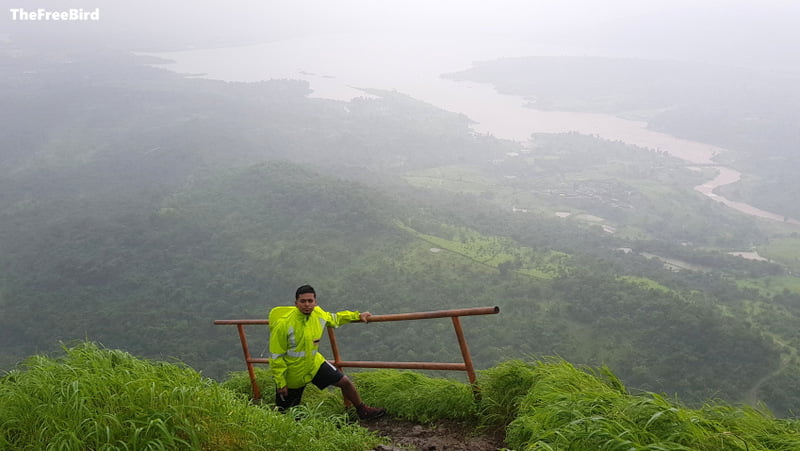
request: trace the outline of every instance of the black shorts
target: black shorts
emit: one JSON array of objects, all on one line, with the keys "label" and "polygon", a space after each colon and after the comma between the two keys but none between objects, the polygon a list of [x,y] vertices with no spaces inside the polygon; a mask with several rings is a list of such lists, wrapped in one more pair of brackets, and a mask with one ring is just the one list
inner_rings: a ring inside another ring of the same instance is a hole
[{"label": "black shorts", "polygon": [[[345,375],[338,370],[326,360],[320,367],[311,382],[321,390],[329,386],[338,383]],[[276,404],[281,411],[300,404],[305,386],[298,388],[289,388],[287,396],[281,396],[276,393]]]},{"label": "black shorts", "polygon": [[320,367],[311,382],[320,389],[323,389],[329,386],[338,383],[345,375],[329,362],[325,361]]}]

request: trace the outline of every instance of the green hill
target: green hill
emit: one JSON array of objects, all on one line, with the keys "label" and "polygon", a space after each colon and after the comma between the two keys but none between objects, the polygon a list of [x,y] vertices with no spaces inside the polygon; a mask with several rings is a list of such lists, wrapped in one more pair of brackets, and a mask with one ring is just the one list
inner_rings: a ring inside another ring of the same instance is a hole
[{"label": "green hill", "polygon": [[[282,162],[237,170],[195,183],[192,188],[167,197],[156,207],[91,215],[83,212],[54,224],[46,223],[26,231],[32,235],[15,254],[15,266],[5,269],[6,296],[17,300],[5,305],[2,320],[8,354],[47,348],[57,341],[87,337],[147,355],[177,357],[217,378],[239,365],[235,333],[212,325],[212,320],[236,317],[264,317],[271,306],[293,302],[287,295],[298,282],[311,281],[320,288],[320,302],[330,310],[351,308],[380,314],[490,305],[501,305],[502,317],[467,321],[468,336],[480,366],[488,366],[503,358],[532,354],[557,354],[581,361],[604,362],[618,368],[640,388],[682,392],[693,398],[713,391],[733,398],[778,364],[778,350],[740,319],[722,315],[708,300],[617,278],[614,268],[595,258],[539,250],[511,240],[488,237],[468,229],[448,229],[464,236],[448,240],[442,223],[437,221],[438,239],[423,227],[438,218],[356,184],[333,179]],[[393,324],[343,331],[347,351],[367,360],[450,360],[459,353],[443,322],[432,325]],[[500,270],[503,262],[518,262],[518,270]],[[264,335],[254,336],[254,347],[264,346]],[[444,252],[431,253],[433,245]]]},{"label": "green hill", "polygon": [[[348,416],[337,392],[309,389],[302,405],[286,416],[274,410],[269,402],[254,406],[240,390],[239,375],[220,385],[183,365],[140,359],[120,350],[104,349],[90,342],[67,348],[60,357],[33,356],[0,379],[0,447],[4,449],[169,449],[226,450],[250,449],[313,450],[367,450],[390,440],[368,430]],[[356,382],[369,402],[386,406],[392,421],[404,419],[419,423],[458,422],[474,434],[493,429],[503,430],[510,449],[558,449],[783,450],[793,450],[800,446],[797,421],[775,419],[768,411],[713,402],[694,410],[654,393],[631,394],[609,369],[578,368],[563,360],[533,361],[508,361],[482,372],[478,383],[482,394],[477,400],[467,384],[405,372],[390,371],[355,373]]]}]

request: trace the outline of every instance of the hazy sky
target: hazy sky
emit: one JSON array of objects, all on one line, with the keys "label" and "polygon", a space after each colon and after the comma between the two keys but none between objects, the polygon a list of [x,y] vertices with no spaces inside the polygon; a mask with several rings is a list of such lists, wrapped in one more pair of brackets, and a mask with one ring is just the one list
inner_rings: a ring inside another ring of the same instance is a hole
[{"label": "hazy sky", "polygon": [[[64,42],[60,34],[89,35],[97,45],[116,44],[153,49],[158,46],[215,46],[269,40],[315,33],[356,34],[385,33],[404,35],[483,36],[506,37],[547,45],[568,47],[587,54],[625,54],[630,56],[736,60],[778,63],[797,59],[795,46],[800,40],[800,1],[792,0],[420,0],[286,0],[279,1],[144,0],[1,0],[4,7],[0,31],[13,35],[22,31],[55,42]],[[11,20],[11,8],[37,9],[100,8],[102,16],[99,23],[20,22]]]}]

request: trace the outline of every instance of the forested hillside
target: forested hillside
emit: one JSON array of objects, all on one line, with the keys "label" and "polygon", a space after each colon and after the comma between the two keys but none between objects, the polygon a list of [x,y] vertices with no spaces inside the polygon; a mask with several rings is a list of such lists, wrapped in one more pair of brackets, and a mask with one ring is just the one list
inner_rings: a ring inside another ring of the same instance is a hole
[{"label": "forested hillside", "polygon": [[[176,358],[217,379],[243,366],[235,329],[212,325],[213,319],[265,317],[271,306],[291,303],[295,286],[312,283],[325,309],[365,309],[377,314],[498,305],[502,314],[464,320],[475,363],[483,369],[507,358],[558,355],[574,363],[607,364],[633,389],[665,392],[695,402],[714,395],[738,402],[753,393],[785,415],[798,407],[795,353],[800,299],[784,264],[742,260],[715,248],[767,241],[773,232],[705,201],[675,181],[696,179],[653,154],[620,167],[615,162],[634,150],[588,137],[542,136],[537,142],[540,157],[523,164],[497,162],[519,145],[472,133],[468,120],[395,93],[372,92],[379,97],[340,102],[307,98],[307,86],[294,80],[241,84],[186,78],[147,66],[135,57],[86,58],[76,53],[68,65],[59,56],[20,54],[3,56],[0,174],[0,363],[5,370],[27,355],[57,349],[58,342],[88,339],[144,356]],[[439,321],[346,326],[338,334],[347,359],[456,361],[459,355],[450,324]],[[629,191],[631,208],[548,190],[559,183],[577,192],[585,182],[600,199],[616,198],[615,190]],[[678,204],[686,228],[669,221],[674,210],[659,205],[673,193],[682,197]],[[641,169],[655,161],[667,171],[665,191]],[[265,329],[250,331],[255,354],[266,345]],[[624,187],[607,181],[616,170],[627,174]],[[620,233],[609,233],[594,216],[617,225]],[[690,268],[678,271],[665,267],[665,260]],[[565,218],[553,214],[566,208],[576,214]]]}]

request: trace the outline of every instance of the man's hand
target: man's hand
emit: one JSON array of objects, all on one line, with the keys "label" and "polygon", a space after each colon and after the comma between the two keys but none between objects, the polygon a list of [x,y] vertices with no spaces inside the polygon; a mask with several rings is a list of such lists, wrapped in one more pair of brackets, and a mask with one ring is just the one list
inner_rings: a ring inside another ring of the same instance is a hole
[{"label": "man's hand", "polygon": [[286,396],[288,395],[288,387],[286,386],[277,389],[277,393],[282,399]]},{"label": "man's hand", "polygon": [[364,313],[360,313],[360,321],[366,323],[368,323],[368,318],[372,316],[373,315],[369,312],[362,312]]}]

